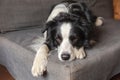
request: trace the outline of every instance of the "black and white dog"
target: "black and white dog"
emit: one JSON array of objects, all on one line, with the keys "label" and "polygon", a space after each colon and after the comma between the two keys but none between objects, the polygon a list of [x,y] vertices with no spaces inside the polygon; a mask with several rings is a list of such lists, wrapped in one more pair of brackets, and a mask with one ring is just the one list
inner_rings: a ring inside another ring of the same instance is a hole
[{"label": "black and white dog", "polygon": [[34,60],[32,68],[32,72],[33,76],[43,75],[43,74],[46,70],[46,68],[48,60],[47,61],[49,51],[54,49],[57,48],[58,50],[58,57],[60,61],[71,61],[75,59],[75,58],[82,59],[86,57],[86,52],[85,54],[84,48],[86,48],[90,47],[93,41],[93,37],[95,28],[95,26],[101,26],[103,22],[101,18],[102,17],[96,17],[95,14],[94,16],[90,10],[88,10],[88,9],[84,3],[78,3],[75,1],[67,1],[59,4],[55,5],[51,12],[51,13],[46,22],[45,28],[43,32],[44,32],[46,40],[42,45],[37,52],[37,53]]}]

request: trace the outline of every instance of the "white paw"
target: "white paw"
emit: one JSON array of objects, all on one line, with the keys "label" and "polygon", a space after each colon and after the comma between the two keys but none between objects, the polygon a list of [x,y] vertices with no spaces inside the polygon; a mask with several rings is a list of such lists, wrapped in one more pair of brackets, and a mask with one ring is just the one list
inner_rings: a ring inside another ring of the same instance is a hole
[{"label": "white paw", "polygon": [[97,27],[98,25],[98,27],[103,25],[104,18],[102,17],[97,17],[95,24]]},{"label": "white paw", "polygon": [[46,58],[48,58],[48,54],[49,50],[47,46],[47,44],[46,46],[45,44],[41,46],[37,53],[35,57],[31,71],[33,76],[38,77],[39,75],[43,75],[46,70],[47,66],[48,59]]},{"label": "white paw", "polygon": [[83,51],[80,52],[80,53],[76,55],[76,58],[83,59],[86,57],[86,53]]},{"label": "white paw", "polygon": [[43,57],[45,58],[36,57],[33,63],[32,70],[31,69],[32,74],[34,77],[38,77],[39,75],[43,75],[46,70],[47,64],[47,58]]},{"label": "white paw", "polygon": [[76,52],[76,58],[81,59],[85,58],[86,56],[86,54],[83,47],[81,48],[77,51]]}]

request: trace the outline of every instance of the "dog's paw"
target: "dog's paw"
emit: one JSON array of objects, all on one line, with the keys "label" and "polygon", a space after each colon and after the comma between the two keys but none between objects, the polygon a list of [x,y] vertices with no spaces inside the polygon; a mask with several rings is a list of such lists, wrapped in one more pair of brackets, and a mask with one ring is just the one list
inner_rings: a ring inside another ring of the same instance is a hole
[{"label": "dog's paw", "polygon": [[79,52],[76,53],[76,58],[79,59],[84,59],[86,56],[86,54],[83,48],[81,48],[80,47]]},{"label": "dog's paw", "polygon": [[31,71],[33,76],[38,77],[39,75],[43,75],[44,77],[44,72],[46,72],[47,68],[47,64],[48,60],[47,57],[48,59],[48,54],[49,50],[47,46],[47,44],[46,46],[45,44],[41,46],[39,50],[38,50],[34,60],[33,65]]},{"label": "dog's paw", "polygon": [[42,74],[43,76],[47,69],[47,58],[43,57],[45,58],[36,57],[33,63],[32,70],[31,69],[32,74],[34,77],[38,77],[40,74],[42,77]]},{"label": "dog's paw", "polygon": [[104,19],[103,17],[97,17],[95,24],[95,25],[99,27],[100,26],[102,26],[104,22],[103,23]]}]

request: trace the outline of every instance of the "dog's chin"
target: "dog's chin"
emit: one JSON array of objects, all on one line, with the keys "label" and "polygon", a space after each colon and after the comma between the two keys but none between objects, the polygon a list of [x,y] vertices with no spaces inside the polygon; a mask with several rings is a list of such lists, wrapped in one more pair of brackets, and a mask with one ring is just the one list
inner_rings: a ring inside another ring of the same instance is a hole
[{"label": "dog's chin", "polygon": [[65,60],[64,60],[60,58],[58,59],[62,62],[68,62],[69,61],[70,62],[75,60],[76,58],[75,57],[73,59]]}]

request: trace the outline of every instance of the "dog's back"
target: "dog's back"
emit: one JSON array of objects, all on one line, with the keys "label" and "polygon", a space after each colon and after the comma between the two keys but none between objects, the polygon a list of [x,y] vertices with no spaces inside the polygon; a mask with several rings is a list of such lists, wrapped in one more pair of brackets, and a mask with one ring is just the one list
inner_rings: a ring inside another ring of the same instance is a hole
[{"label": "dog's back", "polygon": [[70,0],[67,0],[63,1],[60,3],[53,6],[51,10],[50,14],[47,20],[47,22],[52,20],[61,13],[68,13],[75,16],[80,17],[86,18],[89,22],[95,22],[97,17],[92,14],[90,10],[88,10],[87,5],[86,7],[85,3],[79,3],[76,1]]}]

